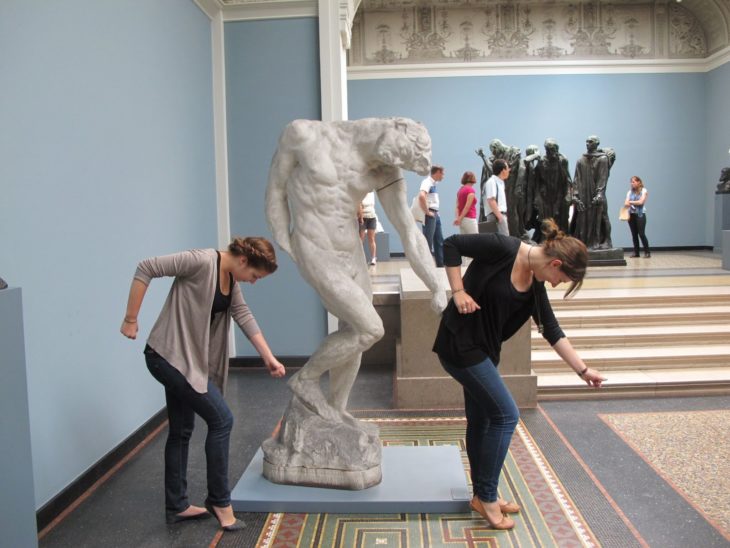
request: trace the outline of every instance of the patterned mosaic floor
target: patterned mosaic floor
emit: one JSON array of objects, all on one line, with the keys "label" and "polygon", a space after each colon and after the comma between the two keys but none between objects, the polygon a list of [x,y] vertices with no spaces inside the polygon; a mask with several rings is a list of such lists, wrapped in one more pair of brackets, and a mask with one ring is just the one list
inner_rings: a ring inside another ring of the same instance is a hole
[{"label": "patterned mosaic floor", "polygon": [[[538,546],[600,546],[576,506],[564,489],[522,422],[513,439],[500,486],[500,496],[519,503],[524,510],[514,518],[517,525],[512,531],[496,531],[489,528],[481,517],[474,513],[441,515],[419,514],[380,515],[292,514],[268,514],[256,546],[261,547],[305,546],[310,547],[359,547],[382,546],[417,547],[446,546]],[[464,419],[456,418],[410,419],[377,419],[384,445],[428,446],[450,444],[460,448],[468,482],[468,465],[464,449]]]}]

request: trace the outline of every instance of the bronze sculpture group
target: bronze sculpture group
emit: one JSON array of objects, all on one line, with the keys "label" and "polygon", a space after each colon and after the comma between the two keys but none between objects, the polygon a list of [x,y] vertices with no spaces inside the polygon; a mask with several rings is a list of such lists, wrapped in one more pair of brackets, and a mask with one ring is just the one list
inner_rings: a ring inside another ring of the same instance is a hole
[{"label": "bronze sculpture group", "polygon": [[[549,138],[544,141],[545,154],[540,156],[537,145],[529,145],[523,158],[519,148],[503,144],[499,139],[493,139],[489,145],[491,154],[488,158],[481,148],[476,151],[483,162],[481,181],[482,193],[486,181],[491,175],[491,164],[498,158],[505,159],[511,168],[510,176],[505,182],[507,201],[507,216],[510,235],[526,240],[530,240],[529,229],[535,229],[532,239],[539,241],[541,235],[539,230],[542,220],[550,218],[554,219],[559,228],[583,241],[590,251],[612,250],[611,227],[607,206],[606,189],[610,170],[615,160],[615,151],[610,147],[599,148],[600,139],[593,134],[586,139],[586,151],[577,162],[574,175],[571,179],[567,158],[559,152],[559,145],[555,139]],[[480,221],[484,221],[486,214],[482,206],[480,210]],[[571,204],[573,208],[573,215],[569,216]]]}]

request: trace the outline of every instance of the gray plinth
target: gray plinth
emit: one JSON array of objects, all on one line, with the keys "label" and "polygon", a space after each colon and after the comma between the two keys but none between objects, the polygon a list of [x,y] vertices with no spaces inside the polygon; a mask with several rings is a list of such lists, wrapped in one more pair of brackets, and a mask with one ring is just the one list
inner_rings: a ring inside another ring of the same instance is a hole
[{"label": "gray plinth", "polygon": [[[376,237],[376,255],[378,262],[388,261],[390,260],[389,237],[389,233],[385,232],[376,232],[375,239]],[[367,234],[363,243],[367,261],[369,262],[371,258],[368,241],[367,240]]]},{"label": "gray plinth", "polygon": [[723,230],[722,237],[723,235],[722,244],[722,268],[726,270],[730,270],[730,230]]},{"label": "gray plinth", "polygon": [[30,433],[22,306],[22,293],[20,288],[0,289],[0,347],[2,351],[2,363],[3,379],[0,383],[0,415],[3,419],[0,423],[0,437],[2,444],[0,451],[0,517],[0,545],[11,547],[37,547],[37,533],[35,515],[35,505]]},{"label": "gray plinth", "polygon": [[714,231],[714,250],[719,251],[725,248],[723,240],[723,231],[730,230],[730,194],[725,193],[723,194],[715,194],[715,208]]},{"label": "gray plinth", "polygon": [[[400,312],[401,320],[401,339],[396,349],[396,367],[394,387],[395,407],[402,409],[458,408],[464,405],[462,387],[444,370],[432,348],[441,317],[430,308],[431,293],[411,269],[401,269],[401,291]],[[531,370],[531,321],[529,320],[502,346],[500,372],[519,408],[534,408],[537,404],[537,375]],[[448,287],[444,269],[438,269],[444,284]]]},{"label": "gray plinth", "polygon": [[234,511],[253,512],[325,513],[462,513],[470,511],[468,504],[470,497],[459,449],[455,446],[417,447],[399,446],[389,446],[382,449],[382,463],[383,479],[380,484],[360,491],[318,488],[275,484],[263,478],[263,452],[259,449],[230,495]]}]

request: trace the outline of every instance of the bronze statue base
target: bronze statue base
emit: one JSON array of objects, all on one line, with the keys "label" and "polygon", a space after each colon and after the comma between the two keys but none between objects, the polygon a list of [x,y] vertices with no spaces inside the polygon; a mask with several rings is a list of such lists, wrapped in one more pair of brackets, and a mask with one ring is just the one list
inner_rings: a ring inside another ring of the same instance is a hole
[{"label": "bronze statue base", "polygon": [[623,249],[614,247],[609,249],[589,249],[588,252],[589,259],[588,266],[626,266],[626,262]]}]

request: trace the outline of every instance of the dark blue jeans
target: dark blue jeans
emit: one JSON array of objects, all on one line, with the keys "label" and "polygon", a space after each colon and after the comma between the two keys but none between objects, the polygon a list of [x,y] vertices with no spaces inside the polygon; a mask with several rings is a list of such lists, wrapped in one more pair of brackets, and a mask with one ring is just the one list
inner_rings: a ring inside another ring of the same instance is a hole
[{"label": "dark blue jeans", "polygon": [[443,240],[444,242],[440,217],[438,212],[433,212],[433,216],[426,215],[423,230],[424,235],[428,243],[429,249],[434,257],[436,262],[437,267],[444,267],[443,250]]},{"label": "dark blue jeans", "polygon": [[194,427],[195,413],[207,423],[208,429],[205,445],[207,468],[208,500],[212,504],[221,508],[230,504],[230,491],[228,485],[228,471],[229,443],[233,422],[233,416],[220,391],[212,382],[208,382],[208,392],[203,394],[196,392],[190,385],[182,374],[158,354],[145,351],[145,358],[149,371],[165,388],[169,429],[165,450],[165,489],[166,509],[168,513],[180,513],[190,506],[187,495],[187,468],[189,443]]},{"label": "dark blue jeans", "polygon": [[441,359],[442,367],[463,386],[467,424],[466,431],[466,448],[470,466],[474,494],[485,502],[495,502],[498,498],[498,486],[500,473],[509,448],[511,439],[519,419],[519,410],[494,364],[487,358],[481,363],[468,367],[457,367]]}]

